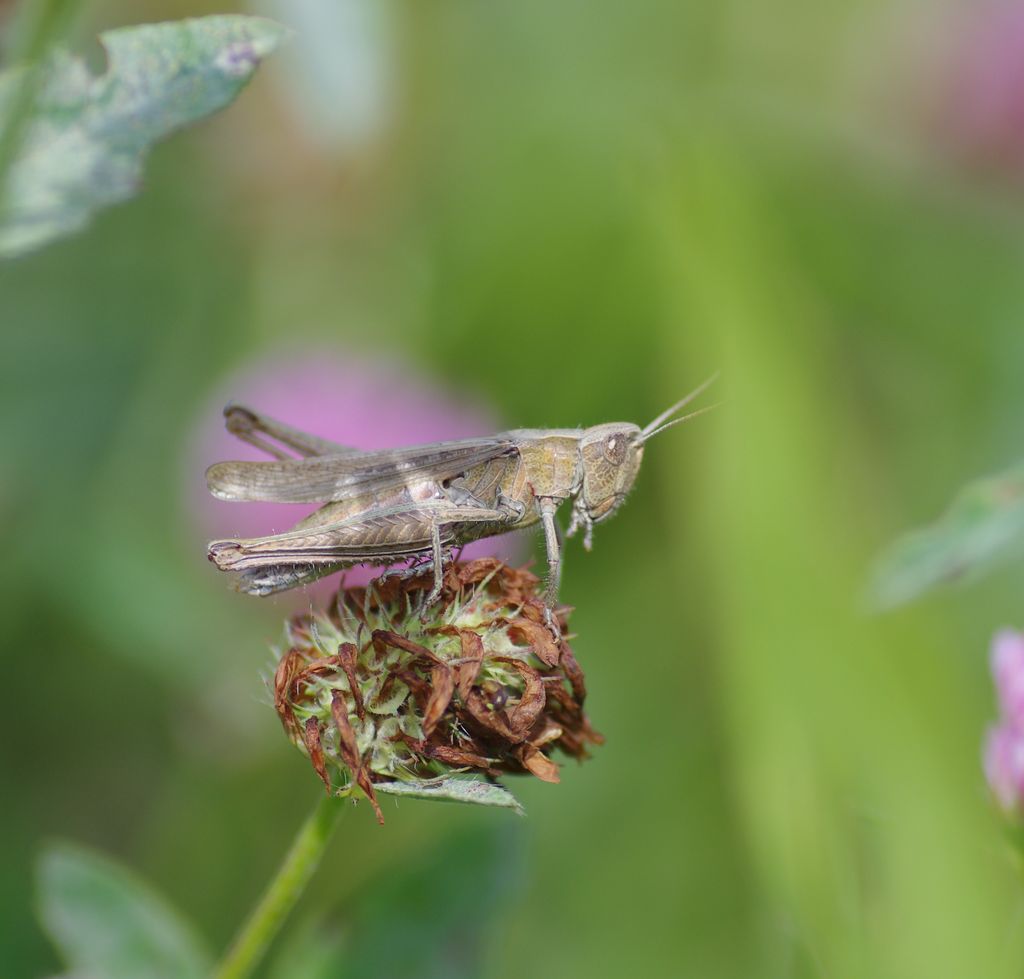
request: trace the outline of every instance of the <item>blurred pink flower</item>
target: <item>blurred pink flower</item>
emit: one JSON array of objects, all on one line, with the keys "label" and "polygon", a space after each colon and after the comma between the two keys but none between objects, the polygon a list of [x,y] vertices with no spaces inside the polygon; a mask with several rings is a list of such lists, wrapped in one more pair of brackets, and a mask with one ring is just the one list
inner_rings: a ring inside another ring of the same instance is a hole
[{"label": "blurred pink flower", "polygon": [[1024,812],[1024,635],[1008,628],[998,632],[993,639],[991,650],[991,666],[1000,708],[1000,722],[989,729],[984,749],[984,770],[991,789],[1004,809],[1009,812]]},{"label": "blurred pink flower", "polygon": [[963,6],[960,16],[949,17],[942,30],[946,36],[935,59],[934,72],[940,76],[933,81],[930,112],[939,138],[953,155],[973,168],[1019,176],[1024,165],[1024,2],[1020,0],[985,0]]},{"label": "blurred pink flower", "polygon": [[989,785],[1003,809],[1009,812],[1019,811],[1024,800],[1024,731],[1010,721],[989,728],[984,749],[984,770]]},{"label": "blurred pink flower", "polygon": [[1008,629],[1004,629],[997,633],[992,642],[991,655],[991,666],[1003,718],[1024,728],[1024,634]]},{"label": "blurred pink flower", "polygon": [[[316,507],[290,504],[233,503],[216,500],[208,494],[203,473],[211,463],[226,460],[258,460],[270,457],[224,431],[222,409],[230,401],[241,403],[297,428],[334,441],[364,449],[390,448],[447,439],[493,434],[501,429],[492,410],[468,397],[443,391],[395,363],[327,352],[287,357],[269,357],[244,365],[219,384],[196,420],[188,456],[188,509],[195,517],[198,554],[204,553],[206,539],[222,537],[251,537],[283,532]],[[475,543],[465,549],[466,557],[495,556],[514,563],[522,558],[519,540],[508,535]],[[345,573],[347,583],[361,583],[373,576],[369,568],[355,568]],[[337,586],[337,575],[318,584],[325,592]]]}]

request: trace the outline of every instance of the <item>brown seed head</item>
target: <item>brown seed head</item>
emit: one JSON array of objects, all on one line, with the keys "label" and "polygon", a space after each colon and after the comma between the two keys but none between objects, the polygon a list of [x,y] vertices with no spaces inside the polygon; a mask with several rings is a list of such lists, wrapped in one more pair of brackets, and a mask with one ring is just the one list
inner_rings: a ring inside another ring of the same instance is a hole
[{"label": "brown seed head", "polygon": [[359,792],[369,798],[382,822],[376,791],[518,806],[505,790],[485,786],[504,773],[531,774],[547,782],[558,782],[558,767],[550,755],[556,750],[581,760],[588,757],[588,746],[602,742],[583,712],[584,676],[564,637],[569,609],[556,609],[559,637],[544,624],[544,608],[537,595],[539,580],[527,570],[512,568],[493,558],[454,564],[446,570],[441,600],[424,608],[433,575],[384,576],[364,587],[339,590],[330,612],[302,614],[289,621],[272,685],[275,707],[288,736],[307,756],[330,793]]}]

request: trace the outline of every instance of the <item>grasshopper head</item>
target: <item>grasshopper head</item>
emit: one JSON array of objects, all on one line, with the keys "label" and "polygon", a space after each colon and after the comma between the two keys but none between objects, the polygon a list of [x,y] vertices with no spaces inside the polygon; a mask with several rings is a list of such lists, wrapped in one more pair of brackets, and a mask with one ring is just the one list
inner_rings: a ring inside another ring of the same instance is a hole
[{"label": "grasshopper head", "polygon": [[577,500],[577,507],[581,512],[578,517],[586,524],[600,522],[613,514],[621,504],[632,487],[638,473],[643,453],[642,429],[632,423],[610,423],[587,428],[580,441],[580,454],[583,476],[581,490]]},{"label": "grasshopper head", "polygon": [[580,526],[585,529],[584,547],[590,550],[592,526],[615,513],[632,487],[639,470],[645,442],[665,429],[693,418],[711,409],[703,408],[680,417],[674,417],[678,411],[704,391],[715,380],[714,376],[661,414],[644,428],[628,423],[610,423],[587,428],[580,439],[580,466],[582,481],[574,503],[572,520],[568,533],[570,537]]}]

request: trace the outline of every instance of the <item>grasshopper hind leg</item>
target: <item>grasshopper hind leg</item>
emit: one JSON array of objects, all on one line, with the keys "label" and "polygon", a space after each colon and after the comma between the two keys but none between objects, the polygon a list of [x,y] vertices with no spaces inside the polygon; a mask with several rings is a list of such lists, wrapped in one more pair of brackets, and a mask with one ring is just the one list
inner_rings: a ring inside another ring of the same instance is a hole
[{"label": "grasshopper hind leg", "polygon": [[554,609],[556,605],[560,588],[562,563],[562,535],[555,517],[558,501],[550,498],[539,498],[539,506],[544,534],[548,569],[547,581],[544,594],[545,620],[547,626],[556,640],[561,639],[561,632],[554,615]]},{"label": "grasshopper hind leg", "polygon": [[333,456],[357,454],[358,450],[321,438],[291,427],[236,403],[231,403],[224,408],[225,428],[229,433],[280,460],[287,461],[295,458],[272,442],[277,442],[303,457],[320,456]]}]

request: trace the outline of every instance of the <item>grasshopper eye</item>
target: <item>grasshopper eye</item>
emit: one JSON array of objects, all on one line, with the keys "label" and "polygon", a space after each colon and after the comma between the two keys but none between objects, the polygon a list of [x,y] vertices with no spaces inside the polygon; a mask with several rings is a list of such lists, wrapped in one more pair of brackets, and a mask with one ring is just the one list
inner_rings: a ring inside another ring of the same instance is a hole
[{"label": "grasshopper eye", "polygon": [[627,440],[621,435],[617,434],[609,437],[604,444],[604,454],[607,460],[613,464],[618,465],[622,463],[625,459],[627,450]]}]

